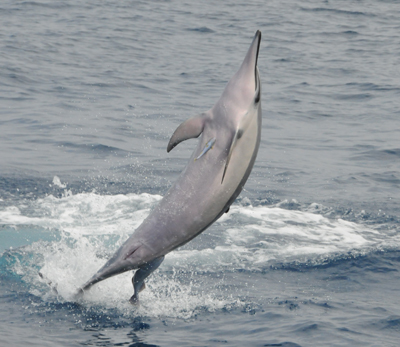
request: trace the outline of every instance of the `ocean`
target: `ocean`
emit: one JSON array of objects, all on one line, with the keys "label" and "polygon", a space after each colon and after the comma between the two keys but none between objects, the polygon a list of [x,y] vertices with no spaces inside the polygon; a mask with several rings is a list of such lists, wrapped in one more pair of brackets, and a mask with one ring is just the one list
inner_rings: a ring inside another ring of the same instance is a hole
[{"label": "ocean", "polygon": [[[400,56],[400,3],[395,0],[324,1],[320,0],[246,1],[106,1],[2,0],[0,10],[0,346],[399,346],[400,337]],[[94,286],[79,303],[72,298],[75,290],[94,274],[144,219],[171,186],[185,166],[198,140],[187,140],[167,154],[167,142],[179,123],[210,108],[219,98],[227,82],[240,65],[257,29],[263,33],[258,63],[262,85],[263,124],[259,154],[245,188],[228,213],[191,242],[167,255],[161,267],[149,277],[139,308],[128,304],[132,294],[131,271],[111,278]]]}]

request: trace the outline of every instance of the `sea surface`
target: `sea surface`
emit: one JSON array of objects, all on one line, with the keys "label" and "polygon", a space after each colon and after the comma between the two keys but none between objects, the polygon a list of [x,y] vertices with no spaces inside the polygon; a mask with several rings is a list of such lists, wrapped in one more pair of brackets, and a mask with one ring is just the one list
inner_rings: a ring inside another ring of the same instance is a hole
[{"label": "sea surface", "polygon": [[[400,346],[400,2],[395,0],[323,1],[316,0],[242,1],[210,1],[44,0],[26,1],[2,0],[0,4],[0,346]],[[79,303],[72,298],[77,288],[96,272],[151,211],[182,171],[198,140],[186,140],[167,155],[166,146],[173,131],[184,120],[210,108],[217,101],[227,82],[239,67],[257,29],[263,33],[258,63],[262,84],[263,127],[259,155],[244,190],[226,215],[191,242],[167,255],[161,267],[149,278],[138,309],[127,302],[133,292],[130,272],[108,279],[93,287]]]}]

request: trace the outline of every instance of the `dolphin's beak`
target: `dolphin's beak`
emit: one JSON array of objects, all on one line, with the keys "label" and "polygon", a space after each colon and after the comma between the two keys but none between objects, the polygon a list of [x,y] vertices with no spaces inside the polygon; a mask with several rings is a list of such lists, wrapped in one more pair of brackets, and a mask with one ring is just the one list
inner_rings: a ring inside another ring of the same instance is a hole
[{"label": "dolphin's beak", "polygon": [[254,67],[254,71],[256,77],[257,74],[257,67],[258,57],[261,39],[261,31],[257,30],[252,43],[246,56],[244,62],[249,61],[249,65]]},{"label": "dolphin's beak", "polygon": [[247,53],[237,74],[239,79],[243,78],[246,76],[254,76],[255,90],[257,90],[258,74],[257,66],[259,50],[260,46],[261,38],[261,33],[258,29],[255,34],[254,38]]}]

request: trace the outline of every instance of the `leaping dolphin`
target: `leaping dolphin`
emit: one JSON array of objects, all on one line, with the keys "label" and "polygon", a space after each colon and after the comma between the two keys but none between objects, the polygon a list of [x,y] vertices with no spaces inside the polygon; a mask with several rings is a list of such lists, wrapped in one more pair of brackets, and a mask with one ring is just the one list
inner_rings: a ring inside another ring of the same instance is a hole
[{"label": "leaping dolphin", "polygon": [[211,109],[184,122],[175,130],[167,146],[167,153],[182,141],[201,136],[198,144],[187,165],[176,182],[144,221],[97,273],[77,291],[80,295],[96,283],[115,275],[131,270],[137,270],[132,279],[134,293],[130,300],[132,304],[139,304],[138,294],[145,286],[144,281],[162,262],[166,254],[188,242],[202,232],[226,212],[239,194],[248,178],[253,167],[260,143],[262,114],[261,107],[261,86],[257,64],[261,35],[258,30],[240,68],[228,83],[220,98]]}]

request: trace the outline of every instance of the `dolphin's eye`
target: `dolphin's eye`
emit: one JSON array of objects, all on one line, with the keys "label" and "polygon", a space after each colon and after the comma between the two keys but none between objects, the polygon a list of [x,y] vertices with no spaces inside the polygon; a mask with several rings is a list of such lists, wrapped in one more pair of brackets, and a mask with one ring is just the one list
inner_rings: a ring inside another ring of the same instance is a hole
[{"label": "dolphin's eye", "polygon": [[260,78],[259,76],[258,69],[256,66],[255,70],[255,74],[256,90],[255,88],[256,93],[254,101],[256,105],[257,104],[260,102],[261,94]]},{"label": "dolphin's eye", "polygon": [[261,89],[259,88],[257,88],[257,93],[255,97],[255,104],[258,104],[260,101],[261,95],[260,91],[261,93]]}]

